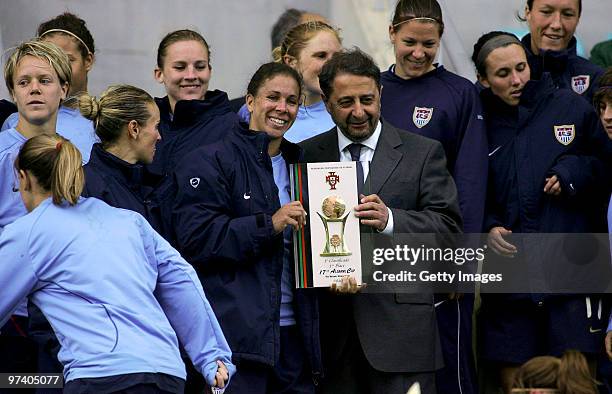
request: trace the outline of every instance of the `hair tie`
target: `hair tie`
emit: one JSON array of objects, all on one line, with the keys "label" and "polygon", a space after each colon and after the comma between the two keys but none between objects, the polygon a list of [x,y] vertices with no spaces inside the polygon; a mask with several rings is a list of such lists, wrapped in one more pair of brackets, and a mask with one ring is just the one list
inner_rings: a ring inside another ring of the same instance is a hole
[{"label": "hair tie", "polygon": [[60,142],[57,142],[55,147],[56,151],[58,151],[59,152],[61,148],[62,144],[62,141],[58,141]]},{"label": "hair tie", "polygon": [[81,38],[79,37],[74,33],[67,30],[61,29],[50,29],[40,34],[38,38],[40,39],[44,36],[50,33],[60,32],[71,36],[78,40],[86,49],[89,54],[93,54],[92,53],[89,48]]}]

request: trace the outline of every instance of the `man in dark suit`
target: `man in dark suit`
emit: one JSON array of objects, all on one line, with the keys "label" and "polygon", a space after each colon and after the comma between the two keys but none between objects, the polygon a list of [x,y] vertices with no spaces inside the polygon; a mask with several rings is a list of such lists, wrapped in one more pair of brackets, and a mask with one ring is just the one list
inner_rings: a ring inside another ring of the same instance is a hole
[{"label": "man in dark suit", "polygon": [[[354,210],[362,225],[372,227],[379,232],[390,236],[401,233],[449,233],[460,232],[461,222],[455,186],[447,170],[442,146],[436,141],[398,129],[380,119],[380,71],[371,58],[358,49],[335,54],[324,66],[319,78],[325,104],[337,127],[302,143],[306,162],[357,161],[358,178],[365,179],[360,203]],[[435,393],[434,371],[442,366],[441,355],[432,294],[370,294],[360,293],[348,295],[327,292],[320,301],[322,346],[326,375],[321,385],[321,393],[367,393],[404,394],[417,381],[423,393]]]}]

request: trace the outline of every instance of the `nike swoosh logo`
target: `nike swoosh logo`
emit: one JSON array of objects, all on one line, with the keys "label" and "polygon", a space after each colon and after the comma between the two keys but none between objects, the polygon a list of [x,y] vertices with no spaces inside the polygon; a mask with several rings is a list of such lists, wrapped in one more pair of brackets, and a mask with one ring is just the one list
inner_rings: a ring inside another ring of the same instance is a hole
[{"label": "nike swoosh logo", "polygon": [[594,329],[591,327],[589,327],[589,332],[592,333],[597,333],[602,331],[602,329]]},{"label": "nike swoosh logo", "polygon": [[246,201],[247,200],[251,198],[250,194],[244,193],[243,197]]},{"label": "nike swoosh logo", "polygon": [[498,147],[493,150],[493,151],[488,154],[489,157],[496,153],[502,146],[498,146]]}]

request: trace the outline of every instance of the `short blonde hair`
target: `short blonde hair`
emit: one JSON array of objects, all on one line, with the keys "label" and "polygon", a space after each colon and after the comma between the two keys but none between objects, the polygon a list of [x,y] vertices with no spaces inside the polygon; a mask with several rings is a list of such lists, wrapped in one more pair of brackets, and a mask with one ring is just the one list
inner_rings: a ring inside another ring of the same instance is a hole
[{"label": "short blonde hair", "polygon": [[4,67],[4,72],[5,82],[10,94],[13,95],[14,91],[14,75],[20,61],[26,56],[32,56],[48,62],[57,75],[61,85],[67,84],[70,85],[72,76],[70,62],[66,54],[58,47],[55,44],[37,39],[24,42],[14,49]]}]

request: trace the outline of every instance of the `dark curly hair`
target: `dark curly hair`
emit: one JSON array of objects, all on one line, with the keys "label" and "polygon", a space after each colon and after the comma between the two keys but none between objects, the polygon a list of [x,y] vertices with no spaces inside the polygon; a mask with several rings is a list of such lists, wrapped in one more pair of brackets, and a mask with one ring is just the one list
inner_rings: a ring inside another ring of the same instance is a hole
[{"label": "dark curly hair", "polygon": [[[62,13],[54,18],[44,22],[39,25],[37,31],[37,36],[39,37],[58,34],[66,34],[59,32],[52,32],[45,34],[47,31],[54,29],[59,29],[69,31],[82,40],[83,43],[77,41],[78,46],[82,56],[86,57],[88,53],[95,54],[95,47],[94,40],[86,25],[85,21],[76,15],[69,12]],[[86,48],[83,44],[84,42],[87,47]]]}]

